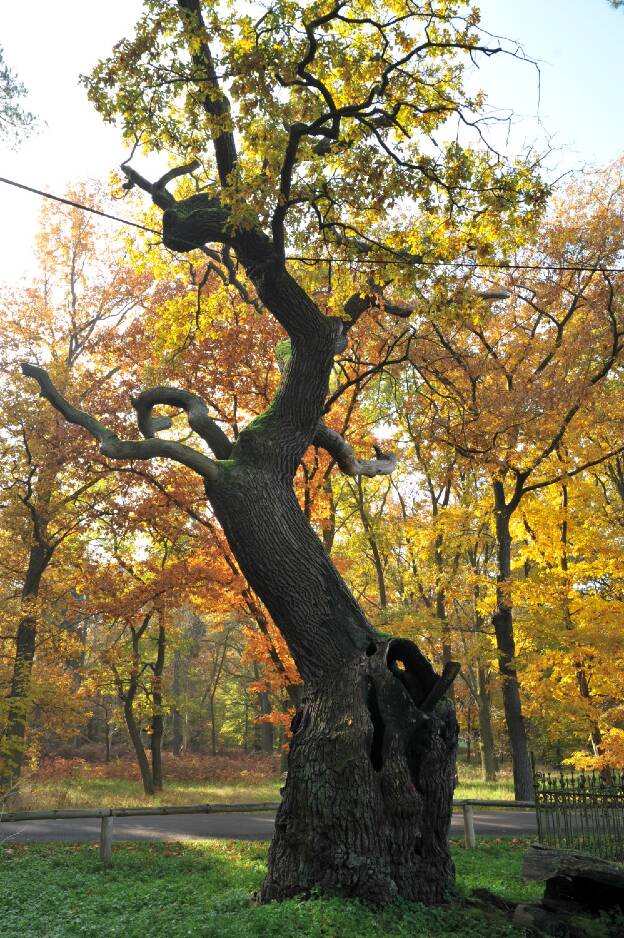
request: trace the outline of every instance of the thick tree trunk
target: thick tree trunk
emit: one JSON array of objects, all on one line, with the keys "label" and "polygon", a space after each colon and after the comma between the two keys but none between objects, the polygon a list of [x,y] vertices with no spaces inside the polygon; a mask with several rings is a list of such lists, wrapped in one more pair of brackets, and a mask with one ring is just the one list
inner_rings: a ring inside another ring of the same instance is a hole
[{"label": "thick tree trunk", "polygon": [[306,683],[312,681],[363,651],[375,637],[374,631],[332,563],[317,536],[301,510],[289,479],[259,467],[229,461],[221,464],[221,482],[207,487],[207,494],[245,577],[267,607],[274,621],[284,636],[299,671]]},{"label": "thick tree trunk", "polygon": [[525,724],[523,716],[518,679],[514,661],[515,647],[512,606],[509,597],[509,582],[511,574],[511,551],[510,512],[505,503],[503,483],[495,480],[494,484],[498,569],[497,604],[493,622],[497,643],[499,671],[502,677],[502,695],[512,757],[515,797],[519,800],[531,800],[533,796],[532,772]]},{"label": "thick tree trunk", "polygon": [[[217,457],[215,462],[168,442],[168,453],[204,476],[207,495],[240,569],[271,614],[306,685],[306,698],[298,713],[283,803],[279,812],[267,879],[262,891],[264,899],[309,892],[317,885],[341,894],[381,903],[396,897],[440,901],[454,878],[447,840],[452,805],[457,729],[452,703],[443,698],[459,668],[451,663],[439,677],[414,644],[401,639],[382,643],[341,578],[297,503],[292,483],[299,464],[320,431],[335,354],[345,349],[347,329],[368,306],[358,297],[347,321],[325,316],[285,268],[281,242],[276,249],[266,234],[253,228],[227,233],[212,204],[176,203],[161,188],[151,189],[155,202],[163,208],[163,240],[169,247],[185,250],[216,239],[232,244],[263,302],[290,336],[290,353],[281,384],[269,408],[241,432],[233,446],[194,402],[187,412]],[[159,443],[121,443],[101,426],[53,395],[49,397],[71,419],[100,438],[103,451],[115,458],[162,449]],[[220,179],[226,182],[235,161],[234,137],[226,131],[216,141]],[[328,432],[323,443],[342,468],[344,441]],[[150,428],[148,399],[135,406],[145,430]],[[377,456],[382,472],[390,471],[394,461]],[[358,462],[348,457],[345,470],[356,475]],[[366,460],[367,472],[378,470],[374,460]]]},{"label": "thick tree trunk", "polygon": [[32,672],[35,655],[37,631],[37,615],[28,610],[28,603],[36,600],[43,575],[52,555],[51,551],[35,543],[31,548],[28,567],[22,590],[22,602],[26,610],[18,624],[15,642],[15,653],[9,697],[9,705],[6,722],[0,741],[0,793],[7,791],[19,781],[24,760],[26,731],[31,704],[30,696]]},{"label": "thick tree trunk", "polygon": [[454,878],[447,841],[454,783],[457,727],[451,702],[440,699],[433,713],[432,699],[449,689],[413,644],[404,641],[380,642],[299,508],[289,479],[234,460],[223,465],[221,481],[208,487],[207,494],[245,576],[266,605],[285,638],[306,684],[305,698],[295,718],[287,781],[271,850],[268,876],[261,893],[263,901],[309,892],[314,886],[375,902],[384,902],[398,896],[425,901],[440,901]]},{"label": "thick tree trunk", "polygon": [[[260,895],[266,901],[309,892],[315,886],[380,904],[399,896],[423,902],[441,901],[454,879],[447,841],[451,814],[457,734],[454,710],[447,698],[439,701],[431,713],[421,709],[429,687],[426,667],[419,687],[415,666],[410,693],[400,677],[413,671],[407,641],[370,643],[369,652],[359,655],[308,691],[295,718],[287,779],[276,821],[276,833],[270,850],[268,874]],[[406,671],[399,671],[394,660],[394,648],[406,656]]]}]

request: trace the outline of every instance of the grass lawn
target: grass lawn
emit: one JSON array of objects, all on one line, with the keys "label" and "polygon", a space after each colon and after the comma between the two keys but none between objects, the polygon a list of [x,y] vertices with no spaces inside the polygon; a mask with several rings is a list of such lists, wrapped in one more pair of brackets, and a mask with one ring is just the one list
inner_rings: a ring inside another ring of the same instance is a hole
[{"label": "grass lawn", "polygon": [[42,782],[28,781],[23,784],[19,802],[19,810],[42,810],[46,808],[115,807],[129,807],[161,805],[182,805],[216,803],[274,802],[280,800],[279,790],[284,783],[279,777],[248,781],[244,779],[210,782],[172,780],[165,782],[165,790],[153,796],[145,796],[141,783],[130,779],[94,778],[76,778],[52,780]]},{"label": "grass lawn", "polygon": [[[166,780],[164,792],[151,797],[144,794],[140,782],[130,778],[114,778],[100,777],[85,767],[68,775],[38,780],[36,776],[24,781],[19,802],[15,807],[24,810],[33,810],[92,807],[133,807],[147,805],[175,805],[213,803],[233,803],[271,801],[279,801],[283,781],[279,776],[247,777],[244,768],[234,777],[229,779],[190,781]],[[513,800],[513,784],[510,770],[501,771],[498,782],[490,783],[481,781],[479,767],[458,764],[459,785],[455,793],[456,799],[468,798],[502,800]]]},{"label": "grass lawn", "polygon": [[479,765],[458,762],[457,766],[459,783],[453,796],[457,799],[498,800],[514,800],[514,792],[512,771],[510,766],[503,767],[499,772],[497,782],[486,782],[481,780],[481,770]]},{"label": "grass lawn", "polygon": [[473,887],[486,887],[511,899],[529,901],[540,896],[540,885],[523,883],[518,872],[526,843],[517,841],[484,840],[476,851],[467,851],[456,841],[453,846],[457,875],[457,897],[446,906],[430,908],[401,901],[379,912],[357,902],[321,897],[307,901],[293,900],[259,907],[252,900],[265,872],[267,844],[216,841],[187,844],[114,844],[112,869],[102,870],[96,847],[53,844],[26,845],[5,843],[0,846],[0,934],[5,938],[216,938],[385,938],[520,938],[526,934],[496,914],[491,915],[465,904],[463,899]]}]

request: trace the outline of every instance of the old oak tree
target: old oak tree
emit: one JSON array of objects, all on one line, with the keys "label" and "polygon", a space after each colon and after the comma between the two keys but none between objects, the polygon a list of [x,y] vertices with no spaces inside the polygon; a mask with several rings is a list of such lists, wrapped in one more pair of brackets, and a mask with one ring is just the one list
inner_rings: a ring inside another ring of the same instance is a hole
[{"label": "old oak tree", "polygon": [[[321,887],[381,904],[397,896],[429,902],[440,901],[454,877],[446,839],[451,811],[457,731],[452,703],[445,697],[459,667],[450,661],[439,676],[413,642],[379,636],[357,604],[301,510],[293,490],[293,478],[309,445],[328,450],[340,471],[359,477],[391,472],[397,459],[376,448],[374,458],[359,460],[346,440],[324,423],[334,360],[347,349],[349,330],[366,314],[386,319],[388,327],[410,315],[409,298],[434,289],[438,263],[490,256],[519,242],[538,214],[543,194],[527,161],[508,166],[483,142],[488,120],[481,94],[466,92],[464,68],[505,49],[481,32],[477,13],[449,0],[338,0],[277,0],[263,9],[189,0],[147,0],[133,38],[123,40],[84,82],[103,119],[119,122],[134,151],[174,154],[176,166],[153,184],[125,162],[125,188],[142,188],[162,212],[163,244],[173,251],[200,254],[229,284],[278,321],[289,337],[279,347],[283,380],[269,408],[231,440],[193,390],[156,386],[142,391],[132,401],[143,440],[126,441],[63,397],[44,370],[28,363],[23,370],[38,381],[43,394],[66,419],[92,433],[104,455],[115,460],[175,459],[202,477],[208,501],[249,584],[264,603],[284,637],[305,683],[305,697],[294,719],[288,774],[261,897],[270,901]],[[178,440],[160,436],[172,421],[153,412],[161,404],[180,409],[212,455]],[[334,269],[334,280],[325,287],[292,258],[299,251]],[[178,179],[175,196],[166,188]]]}]

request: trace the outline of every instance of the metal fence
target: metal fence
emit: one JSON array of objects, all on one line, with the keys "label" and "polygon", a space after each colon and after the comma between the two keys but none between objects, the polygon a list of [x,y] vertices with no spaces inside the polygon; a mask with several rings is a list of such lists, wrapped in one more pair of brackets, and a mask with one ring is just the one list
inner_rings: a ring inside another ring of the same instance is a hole
[{"label": "metal fence", "polygon": [[624,772],[592,773],[543,773],[534,771],[535,802],[539,842],[548,846],[579,849],[607,860],[624,861]]}]

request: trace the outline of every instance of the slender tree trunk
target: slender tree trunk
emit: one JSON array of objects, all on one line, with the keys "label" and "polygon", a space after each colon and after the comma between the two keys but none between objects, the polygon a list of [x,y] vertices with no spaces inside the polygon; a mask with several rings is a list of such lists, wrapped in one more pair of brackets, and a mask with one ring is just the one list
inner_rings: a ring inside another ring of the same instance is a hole
[{"label": "slender tree trunk", "polygon": [[328,515],[324,520],[322,531],[322,538],[324,547],[327,553],[331,555],[336,531],[336,508],[331,477],[328,471],[324,478],[322,488],[327,497],[329,510]]},{"label": "slender tree trunk", "polygon": [[[264,753],[271,753],[273,750],[274,728],[272,723],[263,721],[258,724],[259,750]],[[258,695],[259,699],[259,707],[261,716],[269,716],[272,712],[269,696],[267,692],[262,692]]]},{"label": "slender tree trunk", "polygon": [[183,718],[180,710],[180,706],[182,690],[182,655],[180,649],[176,648],[173,658],[173,669],[171,690],[173,699],[172,720],[172,751],[175,756],[179,756],[183,747]]},{"label": "slender tree trunk", "polygon": [[124,716],[130,737],[137,759],[145,793],[151,795],[155,794],[152,774],[143,743],[140,730],[135,717],[133,708],[136,695],[139,688],[139,679],[145,668],[141,669],[140,662],[140,641],[148,627],[154,610],[150,610],[145,616],[142,623],[138,628],[130,623],[130,630],[132,638],[132,661],[127,690],[124,685],[124,680],[113,665],[113,671],[119,699],[123,702]]},{"label": "slender tree trunk", "polygon": [[[442,633],[442,662],[443,666],[452,661],[451,630],[448,621],[446,610],[446,596],[443,589],[438,589],[436,593],[436,616],[441,623]],[[454,700],[454,687],[450,686],[448,696]]]},{"label": "slender tree trunk", "polygon": [[216,757],[217,751],[217,738],[216,723],[215,700],[216,689],[210,694],[209,701],[209,706],[211,726],[211,754]]},{"label": "slender tree trunk", "polygon": [[466,734],[467,742],[466,761],[469,765],[472,760],[472,743],[473,737],[472,714],[472,701],[469,696],[467,703],[466,710]]},{"label": "slender tree trunk", "polygon": [[[591,701],[591,695],[586,670],[579,661],[576,672],[577,684],[581,698],[587,701]],[[598,724],[592,721],[590,725],[590,741],[594,755],[598,755],[601,753],[602,735]]]},{"label": "slender tree trunk", "polygon": [[[255,724],[256,734],[256,740],[254,748],[258,751],[265,753],[271,753],[273,750],[274,736],[274,728],[273,724],[261,719]],[[257,694],[258,712],[259,718],[271,716],[272,709],[269,695],[267,691],[261,691]],[[254,676],[257,683],[260,679],[260,670],[254,661]]]},{"label": "slender tree trunk", "polygon": [[162,756],[162,743],[164,723],[162,714],[154,714],[152,721],[152,730],[150,740],[150,745],[152,772],[153,786],[156,791],[161,791],[163,787]]},{"label": "slender tree trunk", "polygon": [[30,696],[32,672],[35,655],[37,632],[37,615],[27,607],[37,599],[43,575],[53,553],[38,543],[31,547],[28,567],[22,590],[22,605],[24,612],[18,624],[15,642],[15,654],[9,696],[9,704],[6,722],[0,741],[0,794],[16,785],[20,778],[25,751],[25,738],[31,704]]},{"label": "slender tree trunk", "polygon": [[[568,527],[569,490],[567,484],[563,483],[561,487],[562,501],[562,516],[560,540],[561,544],[561,569],[567,580],[569,571],[568,554]],[[591,701],[590,685],[583,662],[579,660],[575,664],[577,685],[580,697],[587,702]],[[602,735],[599,726],[591,720],[589,739],[594,755],[599,755],[601,751]],[[568,598],[569,582],[566,582],[566,592],[563,605],[563,619],[566,630],[571,631],[576,627],[572,615]]]},{"label": "slender tree trunk", "polygon": [[135,751],[145,793],[148,795],[154,795],[155,793],[152,774],[145,749],[142,740],[140,730],[133,712],[134,693],[128,692],[124,705],[124,716],[132,744]]},{"label": "slender tree trunk", "polygon": [[108,766],[111,760],[111,730],[110,723],[105,717],[105,762]]},{"label": "slender tree trunk", "polygon": [[482,779],[486,781],[495,781],[498,769],[495,751],[491,714],[491,702],[485,669],[478,664],[477,673],[477,699],[479,726],[481,762],[482,770]]},{"label": "slender tree trunk", "polygon": [[162,742],[164,730],[164,722],[162,688],[162,678],[165,662],[166,632],[164,616],[165,611],[161,610],[157,643],[157,655],[156,660],[152,667],[153,678],[152,685],[152,722],[150,743],[153,787],[155,791],[161,791],[163,787],[162,760]]},{"label": "slender tree trunk", "polygon": [[245,692],[244,699],[244,720],[243,743],[244,752],[247,753],[249,750],[249,696],[247,692]]},{"label": "slender tree trunk", "polygon": [[378,541],[373,525],[366,509],[365,501],[361,478],[358,478],[356,487],[357,495],[357,503],[361,521],[371,551],[372,559],[376,577],[380,608],[383,610],[387,609],[388,604],[384,566],[379,548]]},{"label": "slender tree trunk", "polygon": [[496,610],[493,617],[493,622],[497,644],[499,671],[502,677],[502,695],[512,758],[515,797],[519,800],[531,800],[533,796],[533,782],[525,722],[523,717],[519,685],[514,661],[515,647],[512,606],[509,596],[509,582],[511,575],[511,544],[510,521],[511,513],[505,502],[504,487],[502,481],[495,481],[494,486],[498,565],[496,601]]}]

